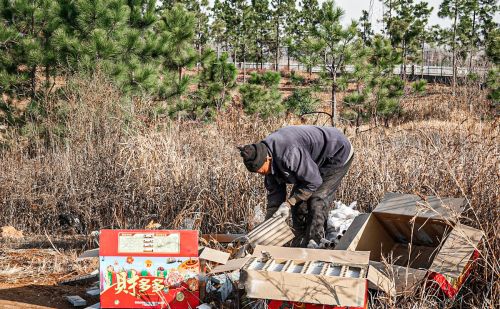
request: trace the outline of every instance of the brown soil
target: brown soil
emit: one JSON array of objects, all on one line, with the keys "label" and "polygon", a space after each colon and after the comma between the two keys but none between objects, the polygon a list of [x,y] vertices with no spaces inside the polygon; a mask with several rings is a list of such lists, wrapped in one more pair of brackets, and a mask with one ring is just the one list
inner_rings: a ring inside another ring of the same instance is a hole
[{"label": "brown soil", "polygon": [[91,297],[85,294],[86,289],[91,286],[92,282],[74,286],[64,285],[59,285],[59,282],[87,274],[97,268],[98,260],[76,262],[77,252],[69,247],[74,240],[67,239],[67,245],[61,240],[53,240],[58,251],[51,247],[47,247],[43,238],[31,238],[20,241],[0,239],[0,309],[21,308],[75,308],[66,300],[65,296],[78,295],[85,299],[89,306],[99,301],[98,297]]},{"label": "brown soil", "polygon": [[17,308],[74,308],[65,298],[65,296],[74,295],[78,295],[87,300],[87,305],[91,305],[99,301],[97,297],[90,297],[84,294],[86,287],[81,286],[48,285],[43,283],[37,284],[24,283],[18,284],[10,284],[0,283],[0,308],[4,309]]}]

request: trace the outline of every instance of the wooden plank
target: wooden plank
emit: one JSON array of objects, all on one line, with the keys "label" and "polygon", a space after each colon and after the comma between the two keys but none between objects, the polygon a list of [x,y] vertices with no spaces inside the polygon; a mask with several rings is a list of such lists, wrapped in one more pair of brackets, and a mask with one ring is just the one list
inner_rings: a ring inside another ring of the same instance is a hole
[{"label": "wooden plank", "polygon": [[237,241],[244,241],[246,235],[244,234],[202,234],[204,235],[199,236],[207,241],[208,241],[212,240],[221,243],[229,243]]},{"label": "wooden plank", "polygon": [[201,253],[198,258],[205,260],[213,262],[220,264],[226,264],[230,256],[230,253],[224,252],[206,247],[204,248],[203,248]]}]

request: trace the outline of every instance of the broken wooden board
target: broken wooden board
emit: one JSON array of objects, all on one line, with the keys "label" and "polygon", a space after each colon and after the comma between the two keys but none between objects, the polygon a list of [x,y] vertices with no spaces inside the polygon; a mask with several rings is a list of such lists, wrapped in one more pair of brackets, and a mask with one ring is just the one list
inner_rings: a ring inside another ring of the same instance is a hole
[{"label": "broken wooden board", "polygon": [[247,256],[242,258],[229,260],[227,262],[225,265],[220,265],[214,268],[211,272],[211,274],[216,274],[225,272],[229,272],[237,270],[239,270],[250,260],[251,256]]},{"label": "broken wooden board", "polygon": [[200,259],[220,264],[226,264],[230,256],[230,253],[225,252],[209,248],[210,247],[206,247],[201,250],[201,252],[199,256]]}]

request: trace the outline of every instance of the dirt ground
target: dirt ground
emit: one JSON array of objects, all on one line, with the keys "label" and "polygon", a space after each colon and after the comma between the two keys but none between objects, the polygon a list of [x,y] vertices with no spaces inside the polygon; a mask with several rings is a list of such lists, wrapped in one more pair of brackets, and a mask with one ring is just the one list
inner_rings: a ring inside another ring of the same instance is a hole
[{"label": "dirt ground", "polygon": [[25,308],[34,308],[39,309],[44,308],[74,308],[65,298],[65,296],[72,295],[78,295],[87,300],[87,305],[91,305],[99,301],[97,297],[90,297],[85,294],[85,286],[73,286],[51,285],[43,283],[39,284],[31,284],[27,283],[23,284],[8,284],[0,283],[0,308],[4,309]]},{"label": "dirt ground", "polygon": [[86,289],[92,285],[92,281],[76,285],[61,285],[60,282],[88,274],[99,267],[97,259],[77,262],[76,258],[81,250],[73,249],[79,245],[85,247],[86,240],[70,238],[51,240],[52,244],[41,237],[32,237],[14,241],[0,238],[0,309],[21,308],[75,308],[66,300],[65,296],[78,295],[87,300],[87,305],[92,305],[99,301],[98,297],[91,297],[85,294]]}]

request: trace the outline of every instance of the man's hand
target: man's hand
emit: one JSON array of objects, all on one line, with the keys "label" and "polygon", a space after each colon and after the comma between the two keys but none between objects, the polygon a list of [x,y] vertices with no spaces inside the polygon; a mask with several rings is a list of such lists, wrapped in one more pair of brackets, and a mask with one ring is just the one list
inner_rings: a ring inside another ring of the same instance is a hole
[{"label": "man's hand", "polygon": [[277,211],[273,214],[273,218],[280,217],[288,218],[290,213],[290,209],[291,205],[288,202],[284,201],[279,207]]}]

